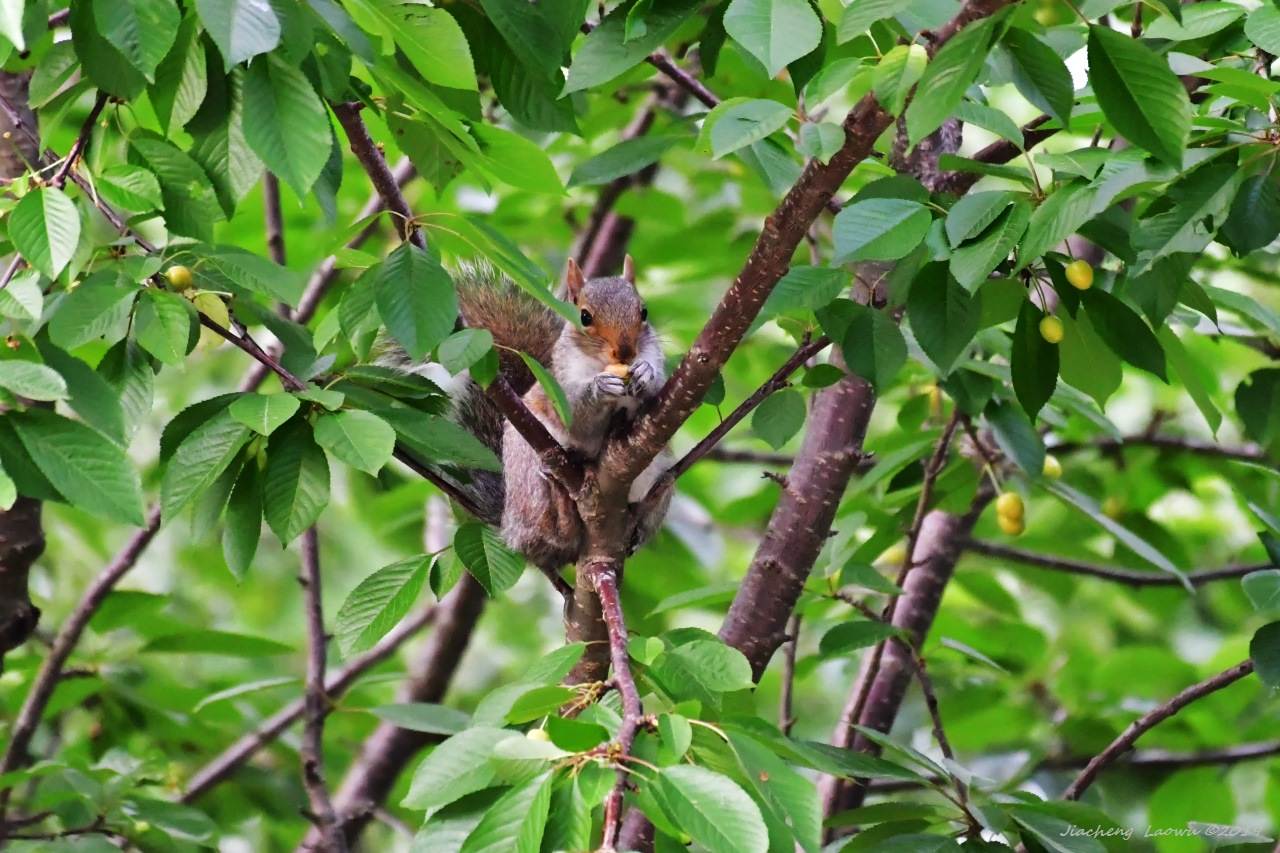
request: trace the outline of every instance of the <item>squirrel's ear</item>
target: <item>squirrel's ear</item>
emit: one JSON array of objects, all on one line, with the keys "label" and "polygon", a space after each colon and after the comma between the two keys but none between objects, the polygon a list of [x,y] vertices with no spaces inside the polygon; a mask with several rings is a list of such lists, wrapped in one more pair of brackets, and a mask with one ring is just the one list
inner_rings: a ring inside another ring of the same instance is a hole
[{"label": "squirrel's ear", "polygon": [[576,303],[583,287],[585,283],[585,277],[575,258],[570,257],[568,261],[566,276],[567,294],[570,301]]},{"label": "squirrel's ear", "polygon": [[634,262],[631,256],[627,254],[624,259],[622,276],[625,280],[634,285],[636,280],[635,273],[635,267]]}]

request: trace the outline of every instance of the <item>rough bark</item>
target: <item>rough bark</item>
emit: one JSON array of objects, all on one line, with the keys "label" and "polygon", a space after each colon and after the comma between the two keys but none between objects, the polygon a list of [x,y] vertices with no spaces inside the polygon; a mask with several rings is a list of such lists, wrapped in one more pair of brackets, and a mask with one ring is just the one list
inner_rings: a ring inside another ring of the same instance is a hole
[{"label": "rough bark", "polygon": [[[961,515],[935,510],[925,515],[917,543],[915,565],[907,576],[891,623],[905,632],[915,647],[920,647],[934,621],[946,586],[963,551],[963,547],[981,513],[993,496],[990,487],[983,485],[968,510]],[[862,669],[831,739],[834,745],[870,754],[878,753],[878,747],[855,731],[854,724],[888,733],[892,727],[914,674],[910,651],[898,642],[888,642],[876,666],[871,651],[865,655]],[[860,805],[866,793],[864,786],[826,777],[820,787],[826,816]],[[851,718],[860,705],[861,711],[856,720]]]},{"label": "rough bark", "polygon": [[720,638],[746,655],[757,681],[785,637],[785,628],[820,550],[827,540],[839,501],[861,455],[861,447],[875,399],[871,385],[859,377],[850,375],[814,395],[805,436],[757,551],[721,628]]},{"label": "rough bark", "polygon": [[[7,512],[0,513],[0,671],[3,671],[3,657],[9,651],[25,642],[35,629],[41,612],[30,600],[28,590],[29,569],[44,550],[45,542],[41,521],[41,503],[27,498],[19,498]],[[7,113],[0,113],[0,181],[6,182],[22,176],[39,155],[33,141],[20,132]],[[20,111],[23,120],[30,127],[36,127],[35,115],[28,108],[28,74],[0,73],[0,94]]]}]

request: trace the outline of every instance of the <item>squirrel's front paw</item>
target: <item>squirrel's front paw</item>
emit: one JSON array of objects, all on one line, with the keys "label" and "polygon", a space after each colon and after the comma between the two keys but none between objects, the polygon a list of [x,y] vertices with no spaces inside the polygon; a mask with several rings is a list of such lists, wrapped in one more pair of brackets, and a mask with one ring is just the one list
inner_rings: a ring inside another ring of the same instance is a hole
[{"label": "squirrel's front paw", "polygon": [[654,390],[656,383],[656,373],[652,365],[645,361],[637,361],[632,365],[630,375],[630,389],[632,394],[637,397],[644,397]]},{"label": "squirrel's front paw", "polygon": [[594,386],[598,394],[609,396],[621,396],[625,394],[627,390],[626,382],[622,378],[606,372],[601,372],[594,377]]}]

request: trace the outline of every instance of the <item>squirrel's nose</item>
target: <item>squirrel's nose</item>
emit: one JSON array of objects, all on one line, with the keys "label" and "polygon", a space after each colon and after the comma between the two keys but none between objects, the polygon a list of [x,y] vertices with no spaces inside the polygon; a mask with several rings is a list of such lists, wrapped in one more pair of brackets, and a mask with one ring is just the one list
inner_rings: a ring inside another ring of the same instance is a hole
[{"label": "squirrel's nose", "polygon": [[620,363],[629,364],[635,356],[635,350],[633,346],[624,344],[617,347],[617,361]]}]

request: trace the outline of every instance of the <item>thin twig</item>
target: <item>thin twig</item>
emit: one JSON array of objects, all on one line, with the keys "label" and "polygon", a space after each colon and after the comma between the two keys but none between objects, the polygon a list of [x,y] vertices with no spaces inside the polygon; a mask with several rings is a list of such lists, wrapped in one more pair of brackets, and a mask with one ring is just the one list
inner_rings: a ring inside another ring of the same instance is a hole
[{"label": "thin twig", "polygon": [[284,238],[284,228],[279,181],[274,173],[267,171],[263,176],[264,218],[266,237],[267,256],[275,263],[282,266],[286,264],[286,250]]},{"label": "thin twig", "polygon": [[[303,717],[306,709],[304,699],[298,698],[283,707],[233,743],[192,775],[181,796],[181,802],[190,803],[227,778],[251,757]],[[371,649],[347,661],[345,665],[325,680],[325,691],[331,701],[338,698],[369,670],[388,659],[406,642],[435,620],[438,607],[431,605],[422,608],[392,629]]]},{"label": "thin twig", "polygon": [[1063,793],[1063,799],[1077,800],[1093,782],[1100,771],[1128,751],[1141,736],[1155,726],[1178,713],[1182,708],[1195,701],[1226,687],[1254,671],[1253,660],[1245,660],[1229,669],[1187,688],[1131,723],[1119,737],[1093,758]]},{"label": "thin twig", "polygon": [[796,658],[801,619],[799,612],[793,612],[788,622],[787,629],[788,638],[783,648],[783,666],[779,705],[779,727],[783,733],[789,735],[795,722],[793,710],[793,700]]},{"label": "thin twig", "polygon": [[99,92],[92,107],[64,161],[52,178],[50,182],[53,187],[61,189],[82,155],[88,144],[99,116],[108,100],[108,95],[104,92]]},{"label": "thin twig", "polygon": [[816,340],[802,345],[759,388],[746,398],[714,429],[683,456],[669,471],[671,478],[678,478],[696,462],[707,454],[739,423],[770,395],[787,386],[789,377],[805,363],[828,346],[831,342],[825,335]]},{"label": "thin twig", "polygon": [[371,137],[359,111],[364,107],[357,102],[334,103],[331,107],[347,135],[350,147],[381,197],[386,208],[397,220],[397,230],[404,239],[421,249],[427,248],[426,239],[418,225],[383,154]]},{"label": "thin twig", "polygon": [[[640,696],[630,669],[627,645],[628,637],[618,592],[617,579],[611,564],[590,566],[591,581],[600,600],[601,608],[608,631],[613,680],[618,689],[622,701],[623,715],[616,743],[616,758],[620,760],[630,754],[637,733],[644,720]],[[627,773],[619,762],[616,782],[605,803],[601,851],[613,851],[621,823],[623,795],[625,790]]]},{"label": "thin twig", "polygon": [[997,543],[970,538],[964,544],[965,549],[981,555],[1014,561],[1041,568],[1101,578],[1135,587],[1152,586],[1184,586],[1184,579],[1196,586],[1220,580],[1240,578],[1252,572],[1276,567],[1269,563],[1238,565],[1211,570],[1189,573],[1183,577],[1143,570],[1100,565],[1063,557],[1044,554]]},{"label": "thin twig", "polygon": [[1048,452],[1064,455],[1087,450],[1096,450],[1104,452],[1112,452],[1135,447],[1150,447],[1172,452],[1181,452],[1244,462],[1267,463],[1269,458],[1261,448],[1249,445],[1237,447],[1183,437],[1141,434],[1135,434],[1118,439],[1104,438],[1080,442],[1062,442],[1047,446]]},{"label": "thin twig", "polygon": [[324,774],[323,749],[324,721],[330,710],[330,700],[325,691],[325,676],[327,639],[324,628],[317,528],[313,525],[304,532],[301,544],[301,568],[299,580],[303,593],[308,643],[308,650],[304,707],[304,728],[300,751],[303,779],[309,802],[310,818],[323,838],[323,849],[329,853],[343,853],[348,847],[339,829]]},{"label": "thin twig", "polygon": [[[955,763],[955,755],[945,731],[935,688],[928,674],[925,660],[918,650],[908,643],[904,643],[908,652],[908,657],[921,688],[931,720],[934,736],[941,752],[948,761]],[[953,772],[952,780],[956,793],[957,803],[964,813],[969,824],[969,830],[972,837],[978,837],[981,832],[981,824],[968,808],[968,786]]]}]

